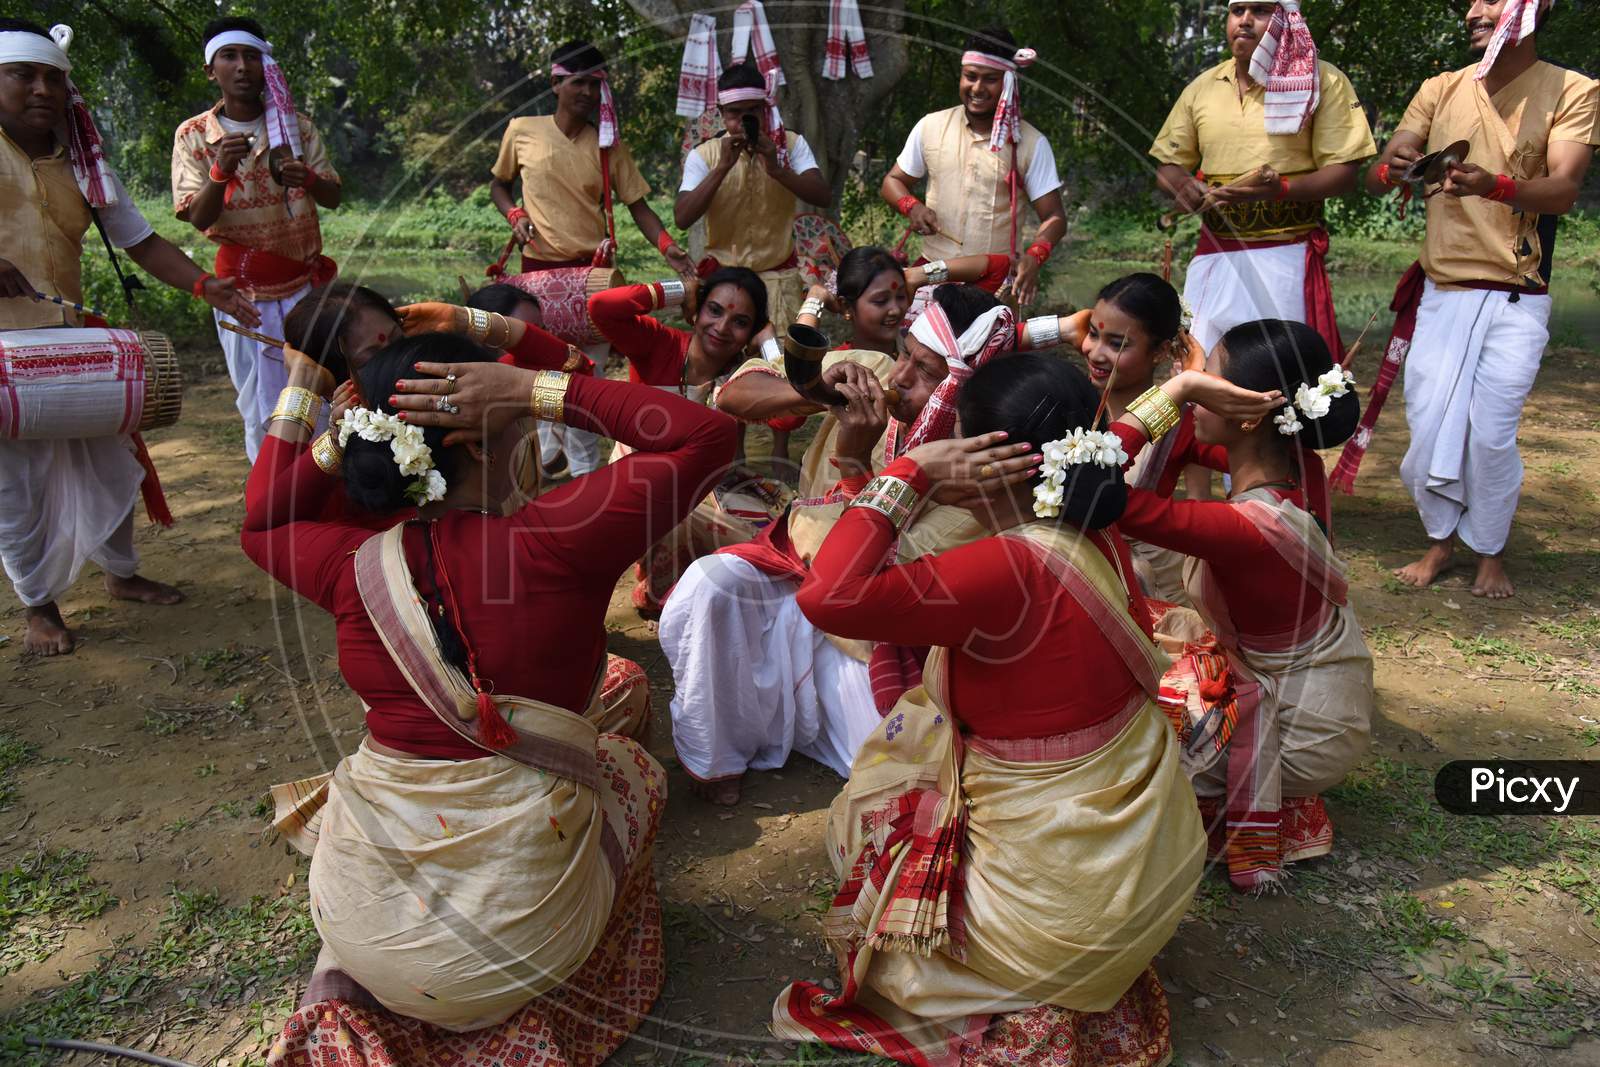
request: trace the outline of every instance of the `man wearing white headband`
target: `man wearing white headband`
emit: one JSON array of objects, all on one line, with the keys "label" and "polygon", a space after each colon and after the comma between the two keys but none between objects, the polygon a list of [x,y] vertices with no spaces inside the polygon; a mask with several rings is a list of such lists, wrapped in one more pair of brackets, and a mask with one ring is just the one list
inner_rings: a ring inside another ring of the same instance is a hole
[{"label": "man wearing white headband", "polygon": [[[312,287],[329,283],[337,272],[334,262],[323,254],[318,207],[333,209],[341,202],[341,183],[314,124],[297,110],[262,27],[250,18],[219,18],[203,29],[205,69],[223,100],[179,125],[173,143],[171,179],[175,213],[217,244],[214,271],[254,295],[266,335],[283,337],[283,319]],[[287,380],[281,351],[222,328],[232,318],[218,312],[218,334],[243,420],[247,455],[253,464],[279,395]]]},{"label": "man wearing white headband", "polygon": [[[961,57],[958,106],[924,116],[913,128],[898,159],[882,183],[880,195],[907,219],[910,228],[921,234],[924,261],[939,261],[966,255],[1008,254],[1013,262],[1012,289],[1020,305],[1030,303],[1036,295],[1039,271],[1067,229],[1054,153],[1047,138],[1021,118],[1017,70],[1034,62],[1033,49],[1018,48],[1012,35],[1003,28],[989,28],[969,36]],[[1040,221],[1031,242],[1023,248],[1024,209],[1030,205]],[[913,195],[911,187],[926,177],[926,204]]]},{"label": "man wearing white headband", "polygon": [[1456,537],[1479,557],[1472,594],[1501,599],[1515,593],[1502,559],[1519,498],[1523,469],[1516,443],[1521,414],[1548,341],[1551,273],[1558,219],[1573,208],[1600,139],[1600,82],[1539,59],[1535,37],[1551,9],[1551,0],[1474,0],[1465,14],[1466,27],[1478,62],[1423,82],[1366,185],[1371,193],[1386,194],[1414,160],[1466,140],[1466,156],[1446,168],[1441,186],[1428,186],[1426,233],[1419,260],[1403,278],[1396,295],[1397,321],[1362,424],[1335,472],[1335,483],[1350,488],[1388,388],[1404,359],[1406,412],[1412,439],[1399,473],[1416,503],[1430,545],[1421,559],[1394,572],[1406,584],[1426,586],[1451,567]]},{"label": "man wearing white headband", "polygon": [[[615,250],[613,202],[625,204],[637,227],[680,276],[691,277],[694,265],[646,201],[650,189],[619,132],[619,120],[609,85],[605,56],[590,42],[573,40],[552,53],[551,83],[556,101],[556,114],[513,118],[507,125],[492,172],[491,198],[522,247],[522,272],[613,264]],[[538,430],[547,473],[556,474],[565,466],[575,478],[596,469],[602,462],[598,439],[588,432],[541,421]],[[583,349],[602,374],[611,346],[602,343]],[[514,197],[513,183],[521,176],[521,204]]]},{"label": "man wearing white headband", "polygon": [[1320,60],[1297,3],[1230,3],[1225,19],[1229,57],[1193,80],[1181,94],[1149,150],[1158,164],[1157,183],[1186,212],[1203,211],[1200,237],[1185,280],[1183,297],[1194,313],[1193,335],[1207,351],[1235,324],[1273,317],[1313,325],[1336,355],[1342,351],[1325,264],[1328,237],[1323,225],[1323,201],[1355,189],[1360,161],[1376,153],[1367,119],[1348,79],[1338,68]]},{"label": "man wearing white headband", "polygon": [[[80,273],[84,236],[97,214],[109,240],[156,278],[255,324],[253,309],[228,282],[209,277],[172,244],[155,234],[104,161],[106,154],[85,103],[68,76],[72,31],[63,25],[49,31],[23,20],[0,19],[0,332],[84,325],[82,316],[70,306],[84,301]],[[178,589],[139,577],[133,538],[133,505],[143,486],[154,515],[163,514],[157,483],[138,458],[128,435],[86,439],[0,439],[0,558],[26,610],[25,650],[48,656],[72,651],[75,644],[56,603],[90,559],[103,568],[110,596],[152,604],[171,604],[183,599]]]},{"label": "man wearing white headband", "polygon": [[[803,136],[784,128],[777,108],[775,77],[764,77],[754,61],[732,64],[717,80],[717,101],[723,128],[685,156],[682,180],[674,208],[675,224],[685,230],[703,217],[706,225],[706,255],[696,269],[703,278],[722,266],[743,266],[758,272],[768,290],[769,321],[776,335],[783,337],[799,309],[806,285],[800,276],[794,243],[794,219],[799,201],[825,208],[831,202],[831,190]],[[771,420],[774,458],[788,456],[788,433],[804,423],[797,420]],[[757,133],[754,142],[747,138],[746,123]]]}]

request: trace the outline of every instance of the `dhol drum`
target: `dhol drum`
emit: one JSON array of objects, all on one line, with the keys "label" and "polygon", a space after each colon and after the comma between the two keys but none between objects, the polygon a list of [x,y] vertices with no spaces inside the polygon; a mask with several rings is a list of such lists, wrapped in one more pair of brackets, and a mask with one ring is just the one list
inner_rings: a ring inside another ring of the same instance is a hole
[{"label": "dhol drum", "polygon": [[0,439],[88,438],[142,432],[174,424],[180,416],[183,380],[170,339],[159,333],[103,328],[50,328],[0,332]]},{"label": "dhol drum", "polygon": [[623,274],[613,267],[590,266],[559,268],[524,273],[505,277],[503,281],[536,297],[541,309],[544,329],[570,344],[583,347],[604,343],[605,338],[594,326],[588,312],[588,299],[592,295],[623,284]]}]

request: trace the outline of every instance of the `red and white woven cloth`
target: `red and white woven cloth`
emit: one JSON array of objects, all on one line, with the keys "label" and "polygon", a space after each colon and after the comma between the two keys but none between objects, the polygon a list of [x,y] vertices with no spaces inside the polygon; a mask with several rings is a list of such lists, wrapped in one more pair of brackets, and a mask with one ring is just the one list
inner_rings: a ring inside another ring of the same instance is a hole
[{"label": "red and white woven cloth", "polygon": [[72,329],[53,328],[0,332],[0,439],[64,438],[72,439],[128,434],[137,430],[143,417],[146,395],[146,350],[135,331],[120,329],[78,328]]},{"label": "red and white woven cloth", "polygon": [[714,16],[696,12],[691,17],[682,57],[675,114],[681,117],[695,119],[717,107],[717,84],[722,72],[715,39],[716,23]]},{"label": "red and white woven cloth", "polygon": [[857,0],[831,0],[829,8],[829,20],[823,76],[826,80],[844,80],[847,75],[847,65],[854,70],[858,78],[867,79],[874,75]]},{"label": "red and white woven cloth", "polygon": [[1017,71],[1033,64],[1038,56],[1036,50],[1025,47],[1018,49],[1010,60],[981,51],[966,51],[961,58],[962,66],[980,66],[1004,71],[1002,90],[995,114],[991,133],[990,150],[999,153],[1006,145],[1020,143],[1021,131],[1020,95]]},{"label": "red and white woven cloth", "polygon": [[606,69],[602,66],[586,70],[572,70],[559,63],[553,63],[551,70],[552,77],[587,76],[596,78],[600,82],[601,98],[598,119],[598,144],[601,149],[609,149],[616,144],[619,126],[617,112]]},{"label": "red and white woven cloth", "polygon": [[743,62],[753,50],[755,63],[770,87],[774,81],[779,87],[786,83],[772,35],[761,0],[747,0],[734,11],[734,21],[730,47],[730,63]]},{"label": "red and white woven cloth", "polygon": [[1540,0],[1512,0],[1502,11],[1484,55],[1474,75],[1475,80],[1480,81],[1487,77],[1503,48],[1507,45],[1516,45],[1536,32]]},{"label": "red and white woven cloth", "polygon": [[1251,57],[1250,76],[1265,88],[1265,129],[1268,134],[1296,134],[1303,129],[1320,104],[1320,75],[1316,46],[1297,0],[1282,0]]}]

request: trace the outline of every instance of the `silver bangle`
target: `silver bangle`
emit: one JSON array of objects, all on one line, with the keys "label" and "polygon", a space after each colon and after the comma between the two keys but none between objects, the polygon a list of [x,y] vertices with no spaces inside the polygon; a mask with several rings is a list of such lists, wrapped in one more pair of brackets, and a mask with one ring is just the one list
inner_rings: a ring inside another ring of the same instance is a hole
[{"label": "silver bangle", "polygon": [[1056,315],[1047,315],[1027,319],[1024,325],[1029,349],[1034,350],[1053,347],[1061,342],[1060,317]]},{"label": "silver bangle", "polygon": [[820,319],[825,308],[824,302],[816,297],[807,297],[800,305],[797,315],[808,315]]},{"label": "silver bangle", "polygon": [[767,363],[781,364],[783,357],[782,347],[776,338],[770,337],[763,341],[760,347],[761,356]]},{"label": "silver bangle", "polygon": [[682,304],[685,298],[686,290],[685,283],[680,279],[665,280],[658,283],[662,294],[662,307],[670,307]]},{"label": "silver bangle", "polygon": [[928,283],[936,285],[941,284],[949,280],[949,266],[945,260],[931,261],[924,265],[923,269]]}]

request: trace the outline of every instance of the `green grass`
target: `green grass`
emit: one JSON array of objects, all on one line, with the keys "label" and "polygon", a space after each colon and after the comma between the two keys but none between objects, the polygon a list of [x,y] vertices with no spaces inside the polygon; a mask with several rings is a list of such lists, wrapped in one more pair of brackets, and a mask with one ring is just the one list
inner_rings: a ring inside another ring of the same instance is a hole
[{"label": "green grass", "polygon": [[314,960],[319,941],[303,894],[254,898],[240,906],[225,906],[216,893],[172,888],[167,912],[152,939],[142,945],[124,942],[98,958],[90,970],[36,996],[0,1019],[0,1062],[46,1064],[55,1056],[26,1048],[21,1039],[25,1034],[113,1040],[135,1029],[145,1029],[158,1008],[172,1030],[213,1025],[219,1011],[243,1003],[263,1004],[275,1014],[293,1004],[284,984],[304,974]]},{"label": "green grass", "polygon": [[7,974],[28,963],[46,960],[63,943],[67,923],[95,918],[116,904],[116,899],[86,872],[92,858],[88,853],[64,850],[39,851],[30,854],[9,868],[0,871],[0,975]]},{"label": "green grass", "polygon": [[0,731],[0,811],[5,811],[11,807],[16,791],[15,772],[20,768],[37,760],[37,747],[7,731]]}]

